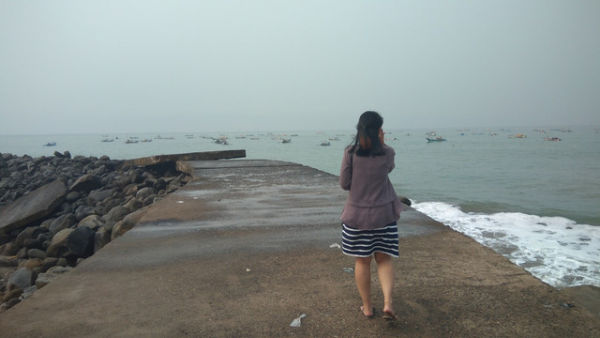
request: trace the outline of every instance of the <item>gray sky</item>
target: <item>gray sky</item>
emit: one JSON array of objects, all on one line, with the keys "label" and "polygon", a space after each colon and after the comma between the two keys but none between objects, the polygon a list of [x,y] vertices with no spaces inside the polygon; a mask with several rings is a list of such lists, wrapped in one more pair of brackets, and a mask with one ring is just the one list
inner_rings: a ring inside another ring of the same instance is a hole
[{"label": "gray sky", "polygon": [[0,134],[118,132],[337,129],[352,129],[362,111],[372,109],[382,112],[386,128],[503,126],[600,125],[600,1],[556,1],[550,0],[476,1],[262,1],[147,1],[18,1],[0,0]]}]

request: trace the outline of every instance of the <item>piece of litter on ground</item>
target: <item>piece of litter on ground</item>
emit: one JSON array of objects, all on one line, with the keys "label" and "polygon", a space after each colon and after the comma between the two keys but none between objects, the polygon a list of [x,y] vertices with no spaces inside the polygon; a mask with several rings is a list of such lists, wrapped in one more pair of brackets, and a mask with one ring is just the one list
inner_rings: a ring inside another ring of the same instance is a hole
[{"label": "piece of litter on ground", "polygon": [[300,316],[296,318],[290,323],[290,327],[300,327],[301,325],[301,319],[307,316],[305,315],[307,314],[301,314]]},{"label": "piece of litter on ground", "polygon": [[194,200],[197,200],[199,198],[197,197],[193,197]]},{"label": "piece of litter on ground", "polygon": [[246,272],[250,272],[252,270],[250,268],[246,268]]},{"label": "piece of litter on ground", "polygon": [[329,246],[331,248],[341,248],[341,247],[338,243],[334,243]]},{"label": "piece of litter on ground", "polygon": [[346,267],[348,268],[343,268],[344,272],[351,273],[355,272],[354,271],[353,268],[350,268]]},{"label": "piece of litter on ground", "polygon": [[177,203],[182,204],[185,202],[181,200],[180,200],[178,201],[177,202]]}]

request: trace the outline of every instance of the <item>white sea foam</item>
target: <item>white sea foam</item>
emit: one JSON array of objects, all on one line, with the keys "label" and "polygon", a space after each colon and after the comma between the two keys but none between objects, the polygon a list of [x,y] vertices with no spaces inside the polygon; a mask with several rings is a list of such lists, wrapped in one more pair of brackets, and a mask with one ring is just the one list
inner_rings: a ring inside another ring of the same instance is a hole
[{"label": "white sea foam", "polygon": [[547,284],[560,288],[581,285],[591,285],[600,286],[600,227],[584,224],[577,224],[573,221],[562,217],[543,217],[519,213],[504,213],[489,214],[467,213],[452,205],[441,202],[424,202],[412,204],[415,209],[493,249]]}]

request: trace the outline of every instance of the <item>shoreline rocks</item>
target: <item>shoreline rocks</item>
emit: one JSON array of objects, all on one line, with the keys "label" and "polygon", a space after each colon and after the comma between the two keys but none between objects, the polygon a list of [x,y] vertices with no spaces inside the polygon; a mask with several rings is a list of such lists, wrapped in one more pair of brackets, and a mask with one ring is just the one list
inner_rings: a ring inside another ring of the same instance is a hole
[{"label": "shoreline rocks", "polygon": [[5,311],[54,279],[58,273],[64,273],[134,226],[143,213],[146,207],[187,183],[192,177],[176,170],[174,165],[138,167],[129,161],[111,160],[108,156],[96,157],[73,156],[66,150],[63,154],[55,152],[54,156],[33,158],[27,155],[21,156],[0,153],[0,312]]}]

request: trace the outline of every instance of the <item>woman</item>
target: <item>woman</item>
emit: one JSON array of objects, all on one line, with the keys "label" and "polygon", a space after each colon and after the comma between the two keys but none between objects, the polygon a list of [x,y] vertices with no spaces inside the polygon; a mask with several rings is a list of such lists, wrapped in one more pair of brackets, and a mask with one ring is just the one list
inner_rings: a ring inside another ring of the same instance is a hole
[{"label": "woman", "polygon": [[395,151],[384,143],[384,133],[382,129],[383,119],[377,112],[367,111],[361,115],[357,127],[357,133],[354,144],[345,149],[340,176],[340,185],[345,190],[350,191],[342,213],[342,249],[344,254],[355,257],[355,279],[362,302],[361,313],[371,319],[374,315],[370,293],[370,264],[373,255],[377,264],[377,270],[384,298],[383,317],[391,320],[396,318],[392,304],[392,292],[394,280],[392,257],[398,257],[398,231],[396,222],[400,215],[400,203],[388,176],[394,167]]}]

